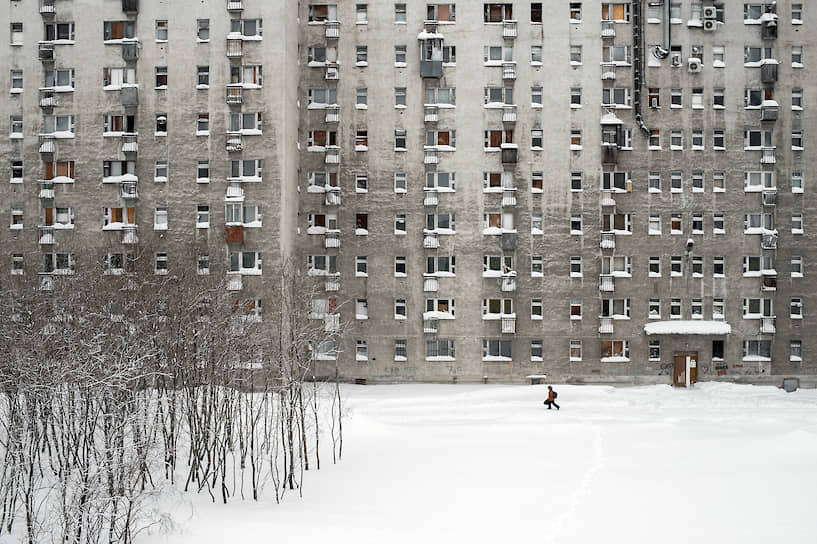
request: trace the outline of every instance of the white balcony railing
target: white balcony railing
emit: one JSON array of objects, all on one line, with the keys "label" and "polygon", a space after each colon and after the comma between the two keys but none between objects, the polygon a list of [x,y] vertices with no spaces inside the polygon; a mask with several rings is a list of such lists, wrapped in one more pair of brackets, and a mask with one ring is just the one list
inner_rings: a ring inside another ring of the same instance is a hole
[{"label": "white balcony railing", "polygon": [[39,196],[40,199],[54,199],[55,195],[55,190],[54,183],[50,181],[40,181],[39,183],[40,187]]},{"label": "white balcony railing", "polygon": [[335,39],[339,38],[339,31],[340,23],[337,21],[327,21],[325,24],[325,37],[329,39]]},{"label": "white balcony railing", "polygon": [[243,103],[243,86],[239,85],[228,85],[226,88],[226,103],[234,105]]},{"label": "white balcony railing", "polygon": [[137,231],[135,226],[125,226],[122,230],[122,244],[137,244],[138,240]]},{"label": "white balcony railing", "polygon": [[513,20],[503,20],[503,38],[510,39],[514,39],[518,36],[517,25],[517,21]]},{"label": "white balcony railing", "polygon": [[226,136],[226,152],[238,152],[243,151],[244,147],[243,137],[241,133],[233,132],[228,132]]},{"label": "white balcony railing", "polygon": [[602,63],[602,73],[601,80],[616,80],[616,65],[611,63]]},{"label": "white balcony railing", "polygon": [[425,233],[423,239],[423,247],[427,249],[434,249],[439,248],[439,236],[435,233]]},{"label": "white balcony railing", "polygon": [[340,110],[339,106],[328,106],[325,111],[325,122],[330,123],[338,123],[340,119]]},{"label": "white balcony railing", "polygon": [[325,239],[325,248],[339,248],[341,244],[340,237],[339,233],[327,233]]},{"label": "white balcony railing", "polygon": [[503,63],[503,80],[516,80],[516,67],[515,63]]},{"label": "white balcony railing", "polygon": [[55,153],[56,147],[56,143],[54,135],[39,135],[39,153],[48,153],[52,154]]},{"label": "white balcony railing", "polygon": [[774,334],[776,331],[775,320],[775,316],[765,316],[761,318],[760,333],[767,334]]},{"label": "white balcony railing", "polygon": [[517,112],[516,105],[504,105],[502,111],[502,119],[503,123],[515,123],[517,120]]},{"label": "white balcony railing", "polygon": [[500,281],[500,287],[502,292],[512,292],[516,290],[517,285],[517,281],[515,273],[512,275],[507,275],[502,277]]},{"label": "white balcony railing", "polygon": [[243,56],[243,39],[229,38],[227,40],[227,54],[226,52],[228,58],[239,58]]},{"label": "white balcony railing", "polygon": [[134,199],[138,198],[137,182],[129,181],[120,183],[120,197],[124,199]]},{"label": "white balcony railing", "polygon": [[121,151],[124,153],[138,153],[138,135],[135,133],[128,133],[122,135],[122,144]]},{"label": "white balcony railing", "polygon": [[338,291],[340,288],[340,276],[331,276],[326,279],[325,284],[325,291]]},{"label": "white balcony railing", "polygon": [[615,233],[611,232],[601,232],[600,239],[600,248],[605,249],[615,249]]},{"label": "white balcony railing", "polygon": [[501,316],[501,332],[504,334],[515,334],[516,316]]},{"label": "white balcony railing", "polygon": [[776,234],[761,234],[761,248],[770,250],[777,249],[777,245],[778,235]]},{"label": "white balcony railing", "polygon": [[613,323],[613,319],[610,317],[600,317],[599,333],[604,334],[611,334],[614,332]]},{"label": "white balcony railing", "polygon": [[227,277],[226,289],[229,291],[238,291],[242,290],[243,286],[243,278],[241,274],[235,273],[230,273]]},{"label": "white balcony railing", "polygon": [[613,292],[615,289],[615,279],[613,275],[607,274],[601,274],[599,282],[599,290],[603,292]]},{"label": "white balcony railing", "polygon": [[424,333],[429,334],[438,333],[439,321],[438,319],[423,319],[423,329]]},{"label": "white balcony railing", "polygon": [[512,207],[517,205],[516,189],[504,189],[502,193],[502,197],[501,204],[502,207]]},{"label": "white balcony railing", "polygon": [[42,14],[47,15],[56,13],[55,0],[40,0],[39,8],[39,12]]},{"label": "white balcony railing", "polygon": [[325,164],[339,164],[340,160],[340,149],[326,149],[325,154]]},{"label": "white balcony railing", "polygon": [[761,161],[760,159],[761,164],[776,164],[776,148],[774,145],[769,147],[762,147]]},{"label": "white balcony railing", "polygon": [[424,281],[423,288],[424,292],[434,292],[438,291],[439,287],[439,283],[437,278],[433,276],[425,276]]},{"label": "white balcony railing", "polygon": [[424,206],[437,206],[439,202],[438,194],[436,191],[432,191],[426,190],[424,193]]},{"label": "white balcony railing", "polygon": [[242,0],[227,0],[227,10],[230,11],[239,11],[243,10],[243,4]]},{"label": "white balcony railing", "polygon": [[615,25],[614,21],[609,20],[605,20],[601,22],[601,38],[611,38],[616,36]]},{"label": "white balcony railing", "polygon": [[41,226],[38,228],[39,234],[39,245],[51,245],[55,243],[54,236],[54,228],[51,226]]},{"label": "white balcony railing", "polygon": [[602,190],[601,197],[601,205],[604,207],[612,207],[616,205],[615,199],[612,194],[614,194],[612,190]]},{"label": "white balcony railing", "polygon": [[330,206],[340,206],[342,202],[341,192],[338,190],[332,190],[334,191],[329,191],[325,193],[325,205]]},{"label": "white balcony railing", "polygon": [[424,164],[439,164],[439,158],[438,153],[436,149],[426,149],[424,155]]}]

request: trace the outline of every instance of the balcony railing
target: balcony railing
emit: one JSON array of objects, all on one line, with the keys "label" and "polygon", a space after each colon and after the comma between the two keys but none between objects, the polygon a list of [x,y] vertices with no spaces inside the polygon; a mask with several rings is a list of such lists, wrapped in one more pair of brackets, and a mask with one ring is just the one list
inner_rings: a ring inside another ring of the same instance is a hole
[{"label": "balcony railing", "polygon": [[122,0],[122,11],[128,13],[134,13],[138,12],[139,0]]},{"label": "balcony railing", "polygon": [[760,163],[763,164],[776,164],[776,146],[768,146],[762,148],[762,151]]},{"label": "balcony railing", "polygon": [[120,197],[124,199],[137,199],[138,195],[137,182],[130,181],[120,183]]},{"label": "balcony railing", "polygon": [[761,79],[761,83],[775,83],[778,79],[778,65],[775,60],[772,62],[766,62],[760,66]]},{"label": "balcony railing", "polygon": [[518,36],[517,25],[517,21],[513,20],[503,20],[503,38],[508,39],[514,39]]},{"label": "balcony railing", "polygon": [[502,292],[512,292],[516,291],[517,283],[516,274],[504,275],[500,280],[500,288]]},{"label": "balcony railing", "polygon": [[516,190],[514,189],[503,189],[502,195],[501,206],[504,207],[512,207],[517,205]]},{"label": "balcony railing", "polygon": [[424,292],[437,292],[439,288],[439,283],[437,278],[433,276],[425,276],[424,281],[423,288]]},{"label": "balcony railing", "polygon": [[40,187],[39,196],[40,199],[54,199],[55,195],[55,186],[53,182],[45,180],[41,180],[39,183]]},{"label": "balcony railing", "polygon": [[325,37],[328,39],[335,39],[339,38],[339,31],[340,23],[337,21],[327,21],[325,24]]},{"label": "balcony railing", "polygon": [[340,276],[331,276],[326,278],[325,285],[325,291],[338,291],[340,288]]},{"label": "balcony railing", "polygon": [[613,292],[615,289],[615,276],[608,274],[601,274],[599,282],[599,290],[603,292]]},{"label": "balcony railing", "polygon": [[768,103],[764,102],[761,106],[761,112],[760,121],[775,121],[778,119],[779,107],[777,103],[769,101]]},{"label": "balcony railing", "polygon": [[325,77],[326,80],[339,80],[339,66],[335,63],[327,64],[326,68]]},{"label": "balcony railing", "polygon": [[516,105],[504,105],[502,111],[502,119],[503,123],[516,123],[517,119],[517,112]]},{"label": "balcony railing", "polygon": [[424,190],[424,206],[437,206],[439,202],[439,199],[437,191],[431,190]]},{"label": "balcony railing", "polygon": [[125,244],[138,244],[138,239],[136,226],[126,226],[121,230],[123,230],[122,243]]},{"label": "balcony railing", "polygon": [[122,135],[122,144],[121,151],[124,153],[138,153],[138,135],[135,133],[127,133]]},{"label": "balcony railing", "polygon": [[332,190],[334,191],[329,191],[325,193],[325,205],[330,206],[340,206],[342,202],[341,192],[338,190]]},{"label": "balcony railing", "polygon": [[40,61],[47,63],[53,63],[55,60],[54,45],[51,43],[40,43],[38,49],[38,57]]},{"label": "balcony railing", "polygon": [[614,332],[613,323],[613,319],[610,317],[600,317],[599,333],[604,334],[611,334]]},{"label": "balcony railing", "polygon": [[243,4],[242,0],[227,0],[227,10],[230,11],[242,11],[243,9]]},{"label": "balcony railing", "polygon": [[226,54],[228,58],[241,58],[243,55],[243,40],[235,38],[227,38],[227,50]]},{"label": "balcony railing", "polygon": [[46,274],[40,273],[40,285],[39,289],[44,291],[48,291],[53,290],[54,284],[54,277],[52,274],[44,273]]},{"label": "balcony railing", "polygon": [[777,191],[773,190],[764,190],[762,193],[762,201],[764,206],[775,206],[777,201]]},{"label": "balcony railing", "polygon": [[122,87],[120,90],[120,101],[123,106],[137,106],[139,103],[139,98],[138,87],[134,86],[128,87]]},{"label": "balcony railing", "polygon": [[501,330],[502,334],[515,334],[516,316],[501,316]]},{"label": "balcony railing", "polygon": [[600,249],[615,249],[615,232],[600,232]]},{"label": "balcony railing", "polygon": [[775,320],[775,316],[765,316],[761,318],[760,333],[765,334],[774,334],[776,331]]},{"label": "balcony railing", "polygon": [[40,0],[39,7],[39,12],[43,15],[52,15],[56,13],[55,0]]},{"label": "balcony railing", "polygon": [[426,249],[434,249],[439,248],[439,236],[435,233],[425,233],[423,239],[423,247]]},{"label": "balcony railing", "polygon": [[340,160],[340,149],[325,149],[325,164],[339,164]]},{"label": "balcony railing", "polygon": [[426,105],[424,109],[424,122],[438,122],[439,116],[438,111],[438,107],[435,105]]},{"label": "balcony railing", "polygon": [[438,153],[436,149],[426,149],[424,155],[424,164],[439,164],[439,158]]},{"label": "balcony railing", "polygon": [[616,205],[615,197],[614,199],[613,194],[615,193],[611,190],[607,189],[601,191],[601,205],[604,207],[612,207]]},{"label": "balcony railing", "polygon": [[238,291],[242,290],[243,286],[243,279],[241,274],[237,273],[228,273],[227,277],[226,286],[227,291]]},{"label": "balcony railing", "polygon": [[503,69],[503,80],[516,80],[516,63],[503,63],[502,67]]},{"label": "balcony railing", "polygon": [[764,275],[762,280],[761,291],[776,291],[777,279],[776,275]]},{"label": "balcony railing", "polygon": [[126,42],[121,44],[121,51],[123,60],[128,61],[133,61],[138,59],[139,53],[139,46],[138,42]]},{"label": "balcony railing", "polygon": [[423,332],[426,334],[433,334],[438,332],[439,323],[439,319],[423,319]]},{"label": "balcony railing", "polygon": [[226,152],[238,152],[243,151],[244,147],[243,137],[242,137],[241,133],[233,132],[228,132],[226,135]]},{"label": "balcony railing", "polygon": [[603,164],[617,164],[618,148],[616,144],[603,143],[601,147],[602,155],[602,160]]},{"label": "balcony railing", "polygon": [[325,111],[325,122],[330,123],[338,123],[340,120],[340,110],[339,106],[328,106]]},{"label": "balcony railing", "polygon": [[56,149],[56,141],[54,135],[39,135],[39,152],[43,154],[51,154],[55,153]]},{"label": "balcony railing", "polygon": [[777,249],[777,245],[778,235],[776,234],[761,234],[761,249],[767,249],[771,250],[773,249]]},{"label": "balcony railing", "polygon": [[325,237],[325,248],[339,248],[341,244],[340,235],[339,233],[334,232],[330,233],[327,233]]},{"label": "balcony railing", "polygon": [[54,226],[38,226],[39,238],[39,245],[53,245],[55,240],[54,239]]},{"label": "balcony railing", "polygon": [[52,91],[40,91],[40,99],[39,104],[41,108],[46,109],[50,109],[54,107],[58,106],[56,94]]},{"label": "balcony railing", "polygon": [[226,103],[232,105],[239,104],[243,104],[243,87],[240,85],[228,85],[226,88]]},{"label": "balcony railing", "polygon": [[601,80],[616,80],[616,65],[612,63],[606,63],[602,62],[602,73]]},{"label": "balcony railing", "polygon": [[611,20],[603,20],[601,23],[601,38],[612,38],[616,36],[615,26],[615,22]]},{"label": "balcony railing", "polygon": [[501,151],[501,162],[504,164],[514,164],[518,162],[518,148],[514,147],[510,147],[511,144],[503,144]]}]

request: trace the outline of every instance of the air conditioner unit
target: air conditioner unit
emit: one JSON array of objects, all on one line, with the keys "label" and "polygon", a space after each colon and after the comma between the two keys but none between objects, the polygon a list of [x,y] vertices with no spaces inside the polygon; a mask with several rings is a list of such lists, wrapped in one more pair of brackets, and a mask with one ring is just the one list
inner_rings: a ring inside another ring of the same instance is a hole
[{"label": "air conditioner unit", "polygon": [[698,73],[702,71],[702,64],[699,58],[688,58],[688,71],[691,73]]},{"label": "air conditioner unit", "polygon": [[703,27],[702,27],[704,31],[711,32],[715,31],[717,28],[717,21],[714,19],[705,19],[703,22]]},{"label": "air conditioner unit", "polygon": [[650,107],[656,109],[660,108],[659,107],[659,99],[656,97],[652,97],[650,100]]},{"label": "air conditioner unit", "polygon": [[703,7],[703,15],[704,19],[716,19],[717,15],[717,8],[714,6],[707,6]]},{"label": "air conditioner unit", "polygon": [[671,56],[671,66],[676,67],[680,67],[681,65],[681,54],[679,53],[672,53]]}]

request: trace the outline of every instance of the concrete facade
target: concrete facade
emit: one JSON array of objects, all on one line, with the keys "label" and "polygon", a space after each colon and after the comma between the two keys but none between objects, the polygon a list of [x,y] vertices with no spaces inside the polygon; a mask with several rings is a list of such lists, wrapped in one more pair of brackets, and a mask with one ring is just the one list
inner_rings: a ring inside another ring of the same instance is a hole
[{"label": "concrete facade", "polygon": [[[2,48],[11,70],[23,70],[24,92],[10,94],[0,124],[22,114],[24,138],[0,142],[3,163],[24,160],[23,182],[3,186],[3,214],[24,207],[23,229],[3,230],[0,275],[11,280],[12,254],[25,254],[25,279],[42,273],[41,253],[98,243],[102,236],[121,236],[102,230],[101,208],[120,201],[116,188],[100,181],[99,162],[124,158],[119,137],[103,137],[103,113],[123,111],[119,91],[102,90],[102,66],[123,66],[120,44],[103,44],[103,21],[134,20],[140,47],[135,66],[140,95],[137,113],[139,198],[135,200],[139,239],[167,249],[171,267],[195,265],[195,248],[210,255],[212,273],[226,273],[230,251],[263,251],[265,270],[289,255],[309,264],[327,292],[316,313],[336,312],[349,323],[335,356],[345,378],[373,381],[523,380],[530,374],[575,381],[672,381],[674,353],[697,353],[699,378],[762,380],[771,375],[814,375],[816,368],[806,334],[815,325],[813,277],[817,272],[810,221],[813,207],[808,151],[817,132],[813,54],[817,10],[803,2],[777,1],[775,18],[759,5],[735,1],[625,2],[348,2],[140,2],[136,13],[123,14],[120,2],[55,1],[55,15],[40,13],[36,2],[10,1],[7,21],[24,23],[23,45]],[[76,183],[57,185],[54,200],[74,208],[75,228],[57,233],[55,248],[38,243],[37,222],[47,204],[37,185],[49,157],[39,152],[44,111],[39,102],[46,64],[37,59],[44,22],[76,22],[75,44],[54,44],[57,68],[75,67],[76,89],[60,94],[52,113],[75,115],[75,138],[57,141],[59,160],[76,160]],[[244,244],[227,244],[223,235],[225,194],[243,188],[246,203],[263,205],[263,227],[243,226]],[[263,112],[263,134],[243,136],[244,151],[225,150],[230,112]],[[242,57],[225,56],[231,18],[263,19],[263,40],[242,39]],[[225,103],[231,66],[263,65],[263,86],[243,86],[241,104]],[[229,181],[229,159],[263,159],[263,182]],[[240,296],[262,298],[270,275],[244,274]],[[156,205],[168,206],[169,231],[154,231],[149,223]],[[704,328],[704,334],[645,334],[645,326],[661,322],[678,332]],[[196,228],[196,204],[210,205],[210,229]],[[195,183],[198,159],[210,159],[210,184]],[[155,160],[168,160],[169,182],[153,183]],[[168,89],[154,89],[155,66],[168,66]],[[155,115],[168,113],[168,136],[154,136]],[[197,19],[209,19],[210,42],[197,42]],[[210,136],[196,136],[196,117],[210,114]],[[209,66],[209,89],[196,88],[197,66]],[[156,42],[156,21],[168,20],[168,40]],[[780,62],[743,63],[749,50]],[[336,361],[319,360],[318,373],[332,374]],[[759,131],[760,145],[744,145],[746,131]],[[754,213],[765,229],[743,229]],[[12,89],[11,73],[0,73],[0,87]],[[650,130],[658,130],[660,149],[650,147]],[[792,230],[793,214],[802,214],[802,231]],[[438,186],[455,173],[455,190]],[[762,182],[744,188],[745,173]],[[792,146],[795,131],[802,131],[802,146]],[[723,150],[715,147],[717,131],[723,131]],[[776,81],[761,81],[772,69],[777,68]],[[660,276],[651,267],[651,256],[659,259]],[[790,272],[798,256],[801,275]],[[398,257],[406,273],[394,273]],[[453,217],[455,229],[439,228]],[[673,275],[673,256],[682,273]]]}]

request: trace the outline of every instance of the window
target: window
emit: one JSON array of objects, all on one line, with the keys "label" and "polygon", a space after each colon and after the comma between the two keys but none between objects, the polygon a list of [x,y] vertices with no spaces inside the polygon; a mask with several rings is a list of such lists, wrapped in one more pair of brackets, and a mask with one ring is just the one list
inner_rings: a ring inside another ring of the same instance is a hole
[{"label": "window", "polygon": [[758,319],[762,317],[769,317],[773,316],[773,299],[769,298],[743,298],[743,319]]},{"label": "window", "polygon": [[[228,179],[240,179],[244,181],[261,181],[263,160],[261,159],[245,159],[241,160],[230,160],[230,173]],[[331,184],[331,175],[330,177],[330,186]]]},{"label": "window", "polygon": [[14,22],[10,24],[11,38],[11,45],[23,45],[23,22]]},{"label": "window", "polygon": [[581,278],[583,274],[582,271],[582,256],[570,256],[570,278]]},{"label": "window", "polygon": [[612,190],[615,192],[627,192],[628,182],[630,182],[629,178],[630,174],[629,172],[603,172],[602,183],[602,190]]},{"label": "window", "polygon": [[407,273],[406,262],[406,256],[395,256],[394,261],[394,277],[406,277]]},{"label": "window", "polygon": [[570,299],[570,320],[580,320],[582,317],[582,303],[581,299],[577,299],[573,298],[575,299]]},{"label": "window", "polygon": [[660,172],[655,171],[651,171],[648,175],[648,192],[652,193],[656,193],[661,191],[661,177]]},{"label": "window", "polygon": [[601,18],[605,21],[626,22],[630,22],[630,3],[611,3],[603,2],[601,8],[602,15]]},{"label": "window", "polygon": [[601,344],[600,354],[602,363],[606,360],[629,360],[629,341],[625,340],[610,340],[608,341],[602,341]]},{"label": "window", "polygon": [[168,167],[167,160],[157,160],[155,163],[155,169],[154,182],[159,183],[164,183],[168,181]]},{"label": "window", "polygon": [[52,134],[58,137],[73,137],[75,130],[74,119],[74,115],[48,115],[43,117],[43,133]]},{"label": "window", "polygon": [[542,340],[531,340],[531,362],[539,362],[543,361],[543,345]]},{"label": "window", "polygon": [[482,356],[483,360],[511,360],[511,340],[495,340],[483,339],[483,347]]},{"label": "window", "polygon": [[802,3],[792,3],[791,8],[791,21],[793,25],[798,25],[803,23],[802,17],[803,5]]},{"label": "window", "polygon": [[357,45],[356,48],[356,66],[361,67],[368,66],[368,49],[366,45]]},{"label": "window", "polygon": [[163,113],[157,113],[155,117],[155,136],[167,136],[167,126],[168,124],[167,115]]},{"label": "window", "polygon": [[368,235],[368,214],[364,213],[356,213],[356,226],[355,235]]},{"label": "window", "polygon": [[394,3],[394,22],[399,23],[406,24],[406,12],[407,12],[405,3]]},{"label": "window", "polygon": [[531,148],[534,150],[539,150],[543,149],[543,129],[531,129]]},{"label": "window", "polygon": [[11,115],[10,118],[10,138],[15,139],[19,138],[23,138],[23,119],[22,115]]},{"label": "window", "polygon": [[406,87],[397,87],[394,89],[395,95],[395,107],[400,108],[406,108]]},{"label": "window", "polygon": [[792,88],[792,111],[802,111],[803,107],[803,92],[802,88]]},{"label": "window", "polygon": [[582,187],[583,173],[580,171],[571,172],[571,191],[582,191]]},{"label": "window", "polygon": [[717,257],[713,257],[713,277],[717,278],[721,278],[725,277],[725,272],[724,257],[720,256],[715,256]]},{"label": "window", "polygon": [[542,2],[531,2],[531,23],[543,23],[543,15]]},{"label": "window", "polygon": [[407,178],[405,172],[394,172],[394,193],[407,193]]},{"label": "window", "polygon": [[531,255],[531,277],[543,277],[544,266],[543,261],[543,255]]},{"label": "window", "polygon": [[671,150],[683,150],[683,133],[681,129],[671,129],[671,136],[670,145]]},{"label": "window", "polygon": [[168,230],[168,210],[167,206],[156,206],[154,213],[154,230]]},{"label": "window", "polygon": [[679,277],[683,275],[683,270],[682,266],[683,260],[682,256],[671,256],[671,276],[675,277]]},{"label": "window", "polygon": [[356,339],[356,361],[368,361],[368,343],[366,339]]},{"label": "window", "polygon": [[11,76],[10,74],[11,84],[11,93],[19,93],[23,91],[23,70],[11,70]]},{"label": "window", "polygon": [[803,234],[803,213],[792,213],[792,234]]},{"label": "window", "polygon": [[156,20],[156,36],[155,40],[158,42],[167,42],[168,38],[168,21],[164,20]]},{"label": "window", "polygon": [[10,183],[23,183],[23,173],[24,175],[23,160],[11,160],[11,172]]},{"label": "window", "polygon": [[793,130],[791,138],[792,142],[792,150],[800,151],[803,150],[804,146],[803,131],[801,130]]},{"label": "window", "polygon": [[453,361],[455,358],[455,340],[451,339],[437,339],[433,340],[426,340],[426,345],[425,356],[427,360],[444,360]]},{"label": "window", "polygon": [[661,315],[661,304],[660,299],[656,298],[650,298],[648,305],[648,315],[649,319],[660,319]]},{"label": "window", "polygon": [[263,82],[263,74],[262,65],[243,65],[239,66],[230,66],[230,85],[240,85],[246,88],[258,88],[262,86]]},{"label": "window", "polygon": [[614,214],[602,214],[602,232],[611,232],[622,235],[631,234],[632,232],[632,218],[631,214],[618,213]]},{"label": "window", "polygon": [[[72,67],[67,69],[55,69],[45,70],[44,87],[62,91],[70,91],[74,89],[75,83],[74,70]],[[20,76],[22,79],[22,71]]]},{"label": "window", "polygon": [[425,187],[428,189],[434,189],[439,192],[453,192],[456,187],[456,174],[453,172],[431,171],[426,173],[426,182]]},{"label": "window", "polygon": [[356,12],[355,20],[356,24],[368,24],[368,8],[367,4],[356,4]]},{"label": "window", "polygon": [[426,131],[425,146],[429,147],[446,148],[451,148],[452,151],[456,146],[456,130],[433,130],[431,131]]},{"label": "window", "polygon": [[317,360],[336,360],[337,356],[337,350],[335,340],[328,340],[321,342],[315,347],[311,342],[309,346],[312,357]]},{"label": "window", "polygon": [[532,298],[531,301],[531,320],[543,320],[543,300],[540,298]]},{"label": "window", "polygon": [[197,40],[200,42],[208,42],[210,38],[210,34],[209,19],[197,19]]},{"label": "window", "polygon": [[757,67],[761,65],[761,61],[767,59],[774,59],[774,51],[772,47],[764,47],[744,46],[744,67]]},{"label": "window", "polygon": [[570,231],[571,235],[583,235],[582,218],[582,214],[571,214],[570,223]]},{"label": "window", "polygon": [[506,104],[508,105],[513,104],[513,87],[484,87],[484,104],[493,107],[497,107]]},{"label": "window", "polygon": [[337,104],[336,88],[309,88],[307,92],[307,103],[310,108],[319,108]]},{"label": "window", "polygon": [[394,130],[394,147],[395,151],[405,151],[407,148],[407,141],[406,130]]},{"label": "window", "polygon": [[570,48],[569,53],[570,65],[582,65],[582,45],[571,45]]},{"label": "window", "polygon": [[230,113],[230,118],[229,131],[234,132],[240,132],[243,134],[248,135],[261,134],[262,130],[262,112],[248,112],[246,113]]},{"label": "window", "polygon": [[793,362],[798,362],[802,361],[802,344],[801,340],[790,340],[790,354],[789,359]]},{"label": "window", "polygon": [[209,228],[210,224],[210,212],[209,205],[205,204],[198,204],[196,210],[196,228]]},{"label": "window", "polygon": [[197,170],[196,179],[197,183],[209,183],[209,160],[197,160]]},{"label": "window", "polygon": [[[575,109],[576,108],[581,108],[582,104],[582,87],[574,87],[570,89],[570,107]],[[540,99],[539,104],[541,104],[541,87],[539,87],[540,95]]]},{"label": "window", "polygon": [[681,5],[680,1],[670,2],[670,24],[679,24],[682,22],[681,13]]},{"label": "window", "polygon": [[699,256],[694,256],[691,258],[692,264],[692,276],[695,278],[703,278],[703,257]]},{"label": "window", "polygon": [[484,3],[484,22],[501,22],[505,20],[513,20],[512,9],[512,3]]},{"label": "window", "polygon": [[361,298],[357,298],[355,301],[355,318],[358,320],[367,320],[369,312],[368,311],[368,303],[367,299]]},{"label": "window", "polygon": [[[537,235],[543,235],[543,212],[531,212],[531,233]],[[512,220],[512,215],[503,214],[503,223],[507,224],[509,223],[506,219]]]},{"label": "window", "polygon": [[582,2],[570,2],[569,7],[569,19],[571,23],[580,23],[582,20]]},{"label": "window", "polygon": [[454,22],[456,19],[455,4],[427,4],[427,15],[426,20],[442,22]]},{"label": "window", "polygon": [[[103,38],[105,41],[129,39],[135,38],[135,21],[105,21],[103,25]],[[48,29],[49,25],[46,25],[46,40],[53,39],[48,37]],[[55,39],[67,39],[59,37]],[[74,39],[72,37],[68,39]]]},{"label": "window", "polygon": [[661,361],[660,346],[660,340],[650,340],[649,343],[648,356],[650,361]]},{"label": "window", "polygon": [[724,129],[713,129],[713,148],[716,150],[725,150],[725,133]]},{"label": "window", "polygon": [[538,45],[531,45],[531,65],[538,66],[542,64],[543,47]]},{"label": "window", "polygon": [[394,306],[394,319],[401,320],[407,319],[407,308],[406,299],[395,299]]},{"label": "window", "polygon": [[648,235],[662,235],[661,219],[660,214],[654,213],[650,213],[648,221]]},{"label": "window", "polygon": [[[197,66],[197,88],[202,89],[209,88],[209,66]],[[165,68],[165,86],[167,81],[166,72]]]},{"label": "window", "polygon": [[602,106],[610,108],[627,108],[631,107],[631,88],[604,88],[602,91]]},{"label": "window", "polygon": [[442,299],[425,299],[426,305],[425,313],[431,313],[438,318],[449,319],[453,319],[455,316],[455,299]]},{"label": "window", "polygon": [[103,88],[106,90],[115,90],[120,88],[125,85],[132,85],[136,84],[136,72],[134,68],[103,68]]},{"label": "window", "polygon": [[670,319],[682,319],[682,313],[681,298],[672,298],[670,306]]},{"label": "window", "polygon": [[44,265],[43,272],[48,273],[70,275],[74,273],[75,267],[74,253],[50,253],[48,254],[44,254]]},{"label": "window", "polygon": [[23,224],[24,212],[22,207],[12,207],[11,212],[11,219],[10,228],[14,230],[19,230],[23,228]]},{"label": "window", "polygon": [[703,213],[698,212],[694,212],[692,215],[692,221],[691,219],[692,226],[691,230],[693,234],[703,234]]},{"label": "window", "polygon": [[803,298],[797,297],[790,299],[790,319],[802,319],[803,315],[802,304],[803,306],[802,299]]},{"label": "window", "polygon": [[712,304],[712,319],[724,319],[725,313],[725,302],[723,298],[715,297]]},{"label": "window", "polygon": [[743,360],[758,360],[762,361],[767,360],[771,360],[771,340],[744,340],[743,345]]},{"label": "window", "polygon": [[792,68],[803,68],[803,46],[792,46]]},{"label": "window", "polygon": [[485,64],[490,65],[499,65],[503,62],[511,62],[513,59],[513,48],[509,46],[484,46],[484,52],[483,59]]},{"label": "window", "polygon": [[164,252],[156,252],[155,255],[155,274],[160,275],[166,275],[168,272],[168,254]]},{"label": "window", "polygon": [[802,256],[797,255],[791,257],[791,278],[803,278],[803,265]]},{"label": "window", "polygon": [[16,253],[12,255],[12,260],[10,272],[11,275],[24,275],[24,255],[20,253]]},{"label": "window", "polygon": [[307,262],[308,274],[311,276],[320,276],[337,273],[337,257],[334,255],[309,255],[307,258]]},{"label": "window", "polygon": [[394,49],[395,49],[395,58],[394,65],[397,67],[403,67],[407,66],[407,45],[396,45]]},{"label": "window", "polygon": [[405,235],[407,231],[406,222],[406,213],[399,213],[394,215],[394,234],[399,235]]},{"label": "window", "polygon": [[394,344],[394,361],[407,361],[407,339],[395,339]]},{"label": "window", "polygon": [[242,38],[259,39],[262,37],[262,19],[231,19],[230,24],[230,32],[240,34]]},{"label": "window", "polygon": [[571,150],[582,150],[582,129],[571,129],[570,144]]},{"label": "window", "polygon": [[448,106],[454,106],[456,102],[455,97],[455,88],[440,88],[430,87],[426,89],[426,93],[425,104],[429,105]]},{"label": "window", "polygon": [[203,136],[209,135],[209,113],[200,113],[198,115],[196,127],[196,134],[200,136],[205,135]]},{"label": "window", "polygon": [[359,109],[367,109],[367,88],[356,88],[356,107]]},{"label": "window", "polygon": [[649,134],[648,145],[649,149],[654,150],[661,150],[660,137],[660,133],[659,129],[651,129]]}]

